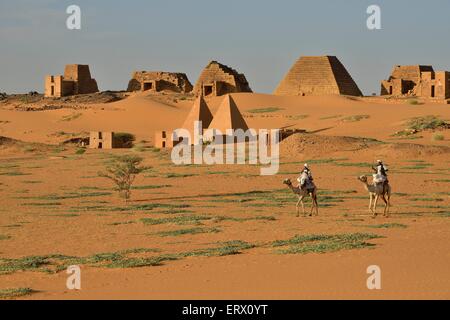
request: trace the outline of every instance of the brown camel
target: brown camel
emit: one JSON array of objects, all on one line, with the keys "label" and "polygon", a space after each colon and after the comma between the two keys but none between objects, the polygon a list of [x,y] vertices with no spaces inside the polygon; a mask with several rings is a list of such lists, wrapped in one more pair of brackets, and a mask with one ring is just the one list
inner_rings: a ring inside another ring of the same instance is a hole
[{"label": "brown camel", "polygon": [[370,199],[369,204],[369,209],[372,213],[374,217],[378,216],[376,212],[378,199],[381,197],[385,204],[384,215],[385,217],[389,217],[390,200],[391,194],[391,187],[387,182],[385,185],[381,184],[369,184],[367,176],[361,176],[357,179],[364,184],[365,189],[369,192]]},{"label": "brown camel", "polygon": [[299,204],[301,204],[304,217],[306,215],[304,205],[303,199],[308,196],[312,197],[312,202],[311,211],[309,216],[312,216],[314,208],[316,209],[316,217],[319,213],[318,210],[317,193],[317,189],[315,185],[313,189],[300,188],[299,186],[295,187],[293,185],[290,179],[286,179],[282,182],[285,184],[293,191],[293,193],[297,195],[299,200],[298,201],[296,205],[296,209],[297,217],[299,217]]}]

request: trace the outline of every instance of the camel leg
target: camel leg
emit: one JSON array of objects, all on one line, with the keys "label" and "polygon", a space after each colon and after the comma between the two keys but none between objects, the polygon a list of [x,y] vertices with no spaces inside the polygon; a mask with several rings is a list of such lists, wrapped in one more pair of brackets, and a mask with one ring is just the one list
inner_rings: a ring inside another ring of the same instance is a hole
[{"label": "camel leg", "polygon": [[306,216],[305,208],[304,205],[303,198],[302,196],[300,203],[301,203],[303,216]]},{"label": "camel leg", "polygon": [[302,199],[299,195],[299,199],[296,205],[296,217],[299,217],[299,204],[301,203]]},{"label": "camel leg", "polygon": [[320,215],[319,214],[318,205],[317,196],[314,192],[313,204],[314,203],[316,210],[316,216]]},{"label": "camel leg", "polygon": [[309,216],[312,216],[313,214],[314,206],[315,206],[314,202],[314,198],[312,193],[309,194],[309,195],[311,198],[311,208]]},{"label": "camel leg", "polygon": [[382,195],[381,196],[381,197],[384,203],[385,203],[385,207],[383,216],[386,216],[384,217],[388,216],[386,215],[388,207],[388,201],[386,199],[384,194]]},{"label": "camel leg", "polygon": [[379,195],[375,195],[374,204],[374,209],[373,213],[376,218],[377,214],[376,212],[377,210],[377,205],[379,197]]},{"label": "camel leg", "polygon": [[390,199],[391,195],[389,192],[387,195],[387,217],[389,217],[390,213]]},{"label": "camel leg", "polygon": [[369,210],[372,214],[373,213],[372,204],[373,199],[373,195],[371,194],[369,194]]}]

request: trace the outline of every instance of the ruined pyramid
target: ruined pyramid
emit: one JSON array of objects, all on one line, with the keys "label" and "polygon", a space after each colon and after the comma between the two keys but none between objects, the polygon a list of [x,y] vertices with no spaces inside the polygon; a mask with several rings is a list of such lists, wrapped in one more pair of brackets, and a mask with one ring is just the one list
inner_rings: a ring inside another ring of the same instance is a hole
[{"label": "ruined pyramid", "polygon": [[203,97],[204,96],[199,96],[195,101],[184,123],[183,124],[182,128],[187,129],[191,133],[192,138],[193,136],[194,125],[196,121],[202,121],[202,129],[207,129],[209,126],[213,118],[212,114],[208,106]]},{"label": "ruined pyramid", "polygon": [[202,94],[206,97],[211,96],[220,96],[231,93],[244,92],[252,92],[245,75],[228,66],[215,61],[210,61],[201,73],[193,89],[194,94],[197,96]]},{"label": "ruined pyramid", "polygon": [[274,92],[275,95],[299,95],[303,96],[310,95],[339,95],[362,96],[362,93],[350,75],[336,56],[305,56],[299,58],[289,71],[285,77]]},{"label": "ruined pyramid", "polygon": [[248,130],[248,127],[240,112],[235,103],[231,95],[226,95],[221,104],[219,108],[214,116],[212,121],[209,126],[209,129],[215,129],[220,130],[224,135],[227,129],[243,129],[244,131]]}]

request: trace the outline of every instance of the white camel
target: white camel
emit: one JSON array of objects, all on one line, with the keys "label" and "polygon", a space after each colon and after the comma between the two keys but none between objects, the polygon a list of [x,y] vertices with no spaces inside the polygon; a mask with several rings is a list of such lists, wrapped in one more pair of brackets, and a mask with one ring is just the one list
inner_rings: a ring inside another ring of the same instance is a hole
[{"label": "white camel", "polygon": [[285,184],[298,196],[298,201],[296,205],[296,209],[297,217],[299,217],[299,204],[301,204],[304,217],[306,215],[304,205],[303,199],[309,195],[312,199],[312,204],[311,211],[309,216],[312,216],[314,208],[316,209],[316,217],[319,213],[318,210],[317,193],[317,189],[315,185],[314,184],[312,189],[307,190],[306,188],[294,187],[290,179],[286,179],[282,182]]},{"label": "white camel", "polygon": [[377,215],[376,211],[377,209],[377,204],[380,197],[384,201],[385,205],[384,214],[385,217],[389,217],[390,200],[391,194],[391,187],[387,182],[385,185],[381,184],[369,184],[367,176],[361,176],[357,179],[364,184],[365,189],[369,192],[370,199],[369,204],[369,209],[372,213],[375,218]]}]

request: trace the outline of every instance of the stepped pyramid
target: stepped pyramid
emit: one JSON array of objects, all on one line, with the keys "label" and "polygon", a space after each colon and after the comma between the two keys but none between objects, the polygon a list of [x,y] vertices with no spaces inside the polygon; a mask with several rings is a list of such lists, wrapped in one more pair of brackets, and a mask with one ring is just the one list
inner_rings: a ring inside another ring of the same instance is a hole
[{"label": "stepped pyramid", "polygon": [[350,75],[336,56],[306,56],[300,57],[290,70],[274,92],[275,95],[332,95],[334,94],[341,95],[362,96],[362,93]]},{"label": "stepped pyramid", "polygon": [[224,135],[227,129],[243,129],[244,131],[248,130],[248,127],[233,99],[230,95],[227,95],[222,102],[213,119],[209,126],[209,129],[215,129],[220,130]]},{"label": "stepped pyramid", "polygon": [[252,91],[244,74],[240,74],[235,70],[227,66],[216,61],[211,61],[205,68],[200,75],[198,80],[194,87],[193,91],[196,96],[202,95],[206,96],[219,96],[231,93],[242,92],[252,92]]},{"label": "stepped pyramid", "polygon": [[202,129],[207,129],[211,122],[213,118],[212,114],[205,101],[203,96],[199,96],[194,103],[182,127],[182,128],[187,129],[191,133],[191,137],[193,137],[194,125],[196,121],[202,121]]}]

